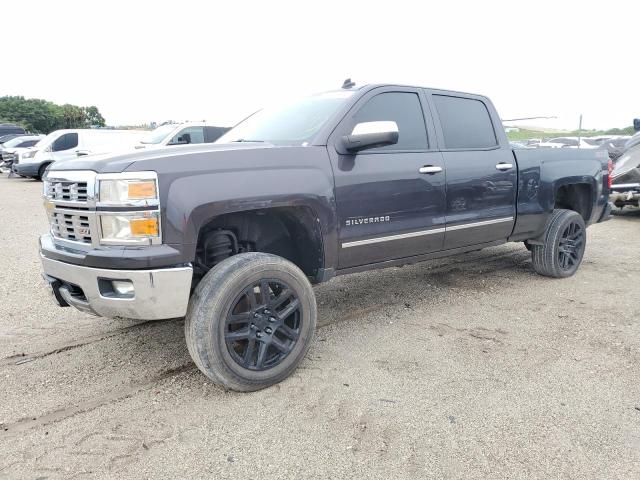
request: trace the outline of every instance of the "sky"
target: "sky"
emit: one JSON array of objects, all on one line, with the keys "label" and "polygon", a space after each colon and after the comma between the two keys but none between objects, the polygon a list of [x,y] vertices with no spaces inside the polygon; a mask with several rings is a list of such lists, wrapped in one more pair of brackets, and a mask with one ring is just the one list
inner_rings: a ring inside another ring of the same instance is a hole
[{"label": "sky", "polygon": [[[3,47],[0,95],[16,95],[84,106],[96,105],[110,125],[131,125],[166,121],[205,120],[221,125],[232,125],[259,108],[292,97],[338,88],[348,76],[359,85],[367,83],[398,83],[471,92],[490,96],[503,119],[555,115],[554,120],[528,120],[520,124],[575,129],[582,113],[584,128],[626,127],[640,114],[639,2],[612,0],[603,2],[539,0],[535,2],[493,1],[330,1],[173,1],[113,0],[98,2],[55,0],[24,0],[3,5],[0,35]],[[8,51],[11,44],[18,53],[14,57]]]}]

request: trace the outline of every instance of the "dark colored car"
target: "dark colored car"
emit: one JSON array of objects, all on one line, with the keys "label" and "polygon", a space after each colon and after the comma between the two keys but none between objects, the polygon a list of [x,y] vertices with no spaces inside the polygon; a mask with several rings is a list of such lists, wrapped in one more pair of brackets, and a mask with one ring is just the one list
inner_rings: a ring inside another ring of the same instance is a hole
[{"label": "dark colored car", "polygon": [[45,177],[45,203],[52,231],[39,239],[44,272],[59,304],[102,316],[147,319],[185,317],[185,336],[194,362],[208,378],[230,389],[249,391],[267,387],[289,376],[305,356],[314,335],[317,312],[312,283],[323,283],[338,275],[412,263],[472,251],[509,242],[524,242],[531,251],[535,272],[550,277],[568,277],[577,271],[585,250],[587,225],[609,219],[609,161],[605,151],[574,149],[512,149],[492,103],[484,96],[409,86],[373,85],[356,88],[348,86],[252,115],[213,144],[187,145],[54,163]]},{"label": "dark colored car", "polygon": [[[15,136],[21,135],[25,135],[26,132],[23,127],[17,125],[9,124],[0,124],[0,144],[4,143],[5,141],[9,140]],[[12,134],[14,136],[8,136]]]},{"label": "dark colored car", "polygon": [[622,209],[626,206],[640,207],[640,143],[626,150],[618,160],[612,173],[613,183],[610,199],[616,207]]}]

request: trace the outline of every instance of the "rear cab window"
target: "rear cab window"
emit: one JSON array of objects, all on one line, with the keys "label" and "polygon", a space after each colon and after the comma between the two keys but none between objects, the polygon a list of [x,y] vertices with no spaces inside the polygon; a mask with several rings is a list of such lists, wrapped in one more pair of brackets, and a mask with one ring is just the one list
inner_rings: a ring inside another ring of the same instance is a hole
[{"label": "rear cab window", "polygon": [[444,149],[486,149],[496,147],[498,143],[496,135],[490,115],[485,103],[480,100],[470,98],[445,95],[433,94],[432,96],[440,122],[444,139]]}]

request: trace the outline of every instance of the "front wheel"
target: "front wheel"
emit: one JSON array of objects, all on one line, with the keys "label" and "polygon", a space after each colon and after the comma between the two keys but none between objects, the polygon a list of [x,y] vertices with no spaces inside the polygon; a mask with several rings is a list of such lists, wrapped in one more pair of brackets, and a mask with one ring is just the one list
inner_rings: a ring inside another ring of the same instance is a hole
[{"label": "front wheel", "polygon": [[210,270],[201,281],[191,298],[185,322],[185,335],[189,351],[198,368],[211,380],[227,389],[242,391],[253,391],[268,387],[283,380],[293,373],[308,351],[315,332],[317,312],[314,292],[305,274],[294,264],[278,256],[254,252],[236,255],[223,261]]},{"label": "front wheel", "polygon": [[546,229],[543,245],[532,244],[532,260],[534,269],[538,274],[558,278],[564,278],[575,274],[582,261],[586,245],[586,225],[581,215],[572,210],[556,209],[552,214]]},{"label": "front wheel", "polygon": [[39,168],[37,176],[33,178],[41,182],[48,169],[50,165],[50,163],[48,163],[43,165]]}]

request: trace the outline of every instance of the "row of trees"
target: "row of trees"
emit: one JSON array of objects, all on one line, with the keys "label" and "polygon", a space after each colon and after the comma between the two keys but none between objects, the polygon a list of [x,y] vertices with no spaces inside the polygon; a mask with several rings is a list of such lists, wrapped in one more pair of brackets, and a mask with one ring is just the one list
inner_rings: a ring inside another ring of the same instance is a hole
[{"label": "row of trees", "polygon": [[12,123],[21,125],[28,131],[45,134],[58,129],[67,128],[86,128],[94,126],[106,126],[105,120],[96,106],[82,107],[69,104],[59,105],[42,99],[26,99],[21,96],[5,96],[0,98],[0,123]]}]

